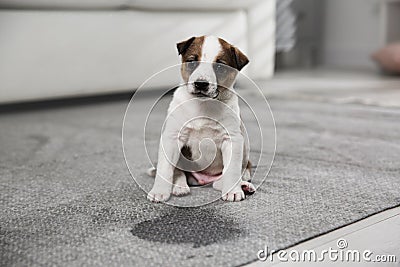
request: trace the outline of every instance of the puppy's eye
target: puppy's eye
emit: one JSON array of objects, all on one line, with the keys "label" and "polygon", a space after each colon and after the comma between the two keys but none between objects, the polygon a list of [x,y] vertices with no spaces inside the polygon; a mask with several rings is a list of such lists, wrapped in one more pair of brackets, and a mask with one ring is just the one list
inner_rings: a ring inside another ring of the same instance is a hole
[{"label": "puppy's eye", "polygon": [[224,64],[218,63],[216,64],[214,64],[214,69],[216,74],[219,75],[225,75],[227,72],[227,68]]},{"label": "puppy's eye", "polygon": [[194,60],[188,60],[186,61],[187,69],[190,71],[192,71],[198,66],[199,62]]}]

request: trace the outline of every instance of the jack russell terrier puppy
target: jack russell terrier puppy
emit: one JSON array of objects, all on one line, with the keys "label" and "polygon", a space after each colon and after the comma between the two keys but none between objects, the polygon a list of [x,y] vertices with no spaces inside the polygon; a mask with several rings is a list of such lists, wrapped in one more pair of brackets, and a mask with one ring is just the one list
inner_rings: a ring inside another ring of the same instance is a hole
[{"label": "jack russell terrier puppy", "polygon": [[237,74],[250,60],[237,48],[220,38],[209,36],[191,37],[177,44],[178,52],[182,59],[181,72],[184,85],[177,88],[168,109],[168,114],[163,127],[158,155],[158,167],[149,170],[149,175],[155,176],[155,182],[147,198],[154,202],[164,202],[168,200],[171,194],[181,196],[190,193],[189,185],[199,185],[212,184],[214,189],[221,191],[222,199],[226,201],[242,201],[245,197],[245,192],[249,194],[254,192],[255,188],[249,181],[251,177],[247,136],[241,120],[238,99],[233,87]]}]

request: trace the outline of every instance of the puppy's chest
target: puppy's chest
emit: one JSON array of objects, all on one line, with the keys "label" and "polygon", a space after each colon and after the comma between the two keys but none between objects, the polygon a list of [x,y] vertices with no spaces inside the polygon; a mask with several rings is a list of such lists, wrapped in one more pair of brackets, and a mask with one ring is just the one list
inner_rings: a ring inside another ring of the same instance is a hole
[{"label": "puppy's chest", "polygon": [[201,145],[204,146],[211,146],[209,145],[215,146],[211,143],[214,143],[219,149],[224,139],[228,138],[228,134],[222,125],[213,119],[198,118],[192,120],[185,125],[182,129],[180,133],[179,139],[183,141],[187,146],[192,147],[199,147],[200,141],[204,140]]}]

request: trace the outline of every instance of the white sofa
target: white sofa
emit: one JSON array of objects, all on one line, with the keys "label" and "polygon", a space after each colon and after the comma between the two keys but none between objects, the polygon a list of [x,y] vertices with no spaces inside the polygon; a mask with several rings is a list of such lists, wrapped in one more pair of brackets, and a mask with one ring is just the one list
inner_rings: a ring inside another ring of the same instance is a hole
[{"label": "white sofa", "polygon": [[[275,0],[207,0],[203,1],[187,0],[6,0],[0,0],[0,103],[5,103],[104,93],[119,92],[136,88],[150,76],[166,67],[179,63],[175,43],[184,39],[196,35],[210,34],[220,36],[233,43],[246,52],[251,62],[245,69],[250,78],[265,79],[272,75],[275,49]],[[175,77],[153,86],[167,86],[176,82]]]}]

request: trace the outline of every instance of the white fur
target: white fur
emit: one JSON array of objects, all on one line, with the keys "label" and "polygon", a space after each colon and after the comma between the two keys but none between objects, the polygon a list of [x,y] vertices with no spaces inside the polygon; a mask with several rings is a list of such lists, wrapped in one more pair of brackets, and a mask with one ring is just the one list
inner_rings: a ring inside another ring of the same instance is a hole
[{"label": "white fur", "polygon": [[[183,195],[190,192],[184,173],[180,168],[176,168],[180,157],[180,150],[185,145],[191,147],[193,159],[200,159],[196,166],[200,166],[200,170],[206,169],[207,173],[217,173],[223,168],[221,179],[215,182],[213,188],[222,191],[222,199],[228,201],[239,201],[245,198],[241,186],[243,182],[241,179],[242,175],[243,160],[248,156],[244,154],[244,139],[241,129],[240,111],[236,94],[223,103],[209,98],[205,99],[199,99],[191,93],[190,82],[200,78],[205,79],[216,86],[216,78],[211,64],[219,53],[221,47],[216,37],[206,37],[203,46],[201,62],[195,71],[190,75],[188,85],[181,86],[175,92],[169,107],[167,116],[160,142],[157,171],[153,188],[148,194],[148,199],[156,202],[168,200],[171,194],[178,195]],[[212,142],[206,140],[212,137]]]},{"label": "white fur", "polygon": [[213,36],[207,36],[204,41],[202,48],[202,56],[201,61],[211,63],[215,61],[215,58],[221,50],[221,46],[217,37]]}]

